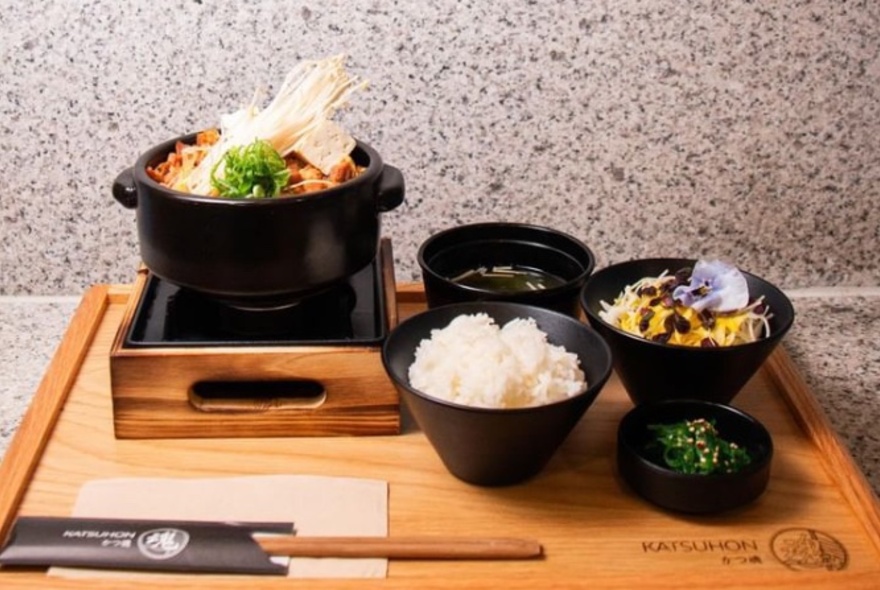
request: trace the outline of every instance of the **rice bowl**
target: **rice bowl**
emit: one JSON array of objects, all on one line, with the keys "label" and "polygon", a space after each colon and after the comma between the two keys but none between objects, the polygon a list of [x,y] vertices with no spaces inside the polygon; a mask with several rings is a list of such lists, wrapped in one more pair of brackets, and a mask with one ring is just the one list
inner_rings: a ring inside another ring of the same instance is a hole
[{"label": "rice bowl", "polygon": [[[471,302],[451,304],[428,309],[408,318],[392,329],[383,346],[382,359],[385,370],[397,389],[405,406],[450,473],[468,483],[487,486],[509,485],[524,481],[540,472],[596,399],[611,374],[611,354],[608,346],[595,330],[569,315],[540,307],[508,302]],[[421,343],[462,315],[485,314],[502,326],[514,320],[529,319],[546,335],[546,341],[574,355],[587,385],[574,395],[539,405],[512,407],[482,407],[454,402],[427,394],[413,385],[408,375]]]},{"label": "rice bowl", "polygon": [[577,357],[563,347],[549,343],[546,334],[538,328],[534,318],[516,318],[500,326],[486,313],[457,315],[445,328],[431,330],[431,337],[421,341],[415,353],[415,359],[408,372],[411,386],[433,397],[468,406],[492,408],[512,408],[537,406],[567,399],[584,391],[587,385]]}]

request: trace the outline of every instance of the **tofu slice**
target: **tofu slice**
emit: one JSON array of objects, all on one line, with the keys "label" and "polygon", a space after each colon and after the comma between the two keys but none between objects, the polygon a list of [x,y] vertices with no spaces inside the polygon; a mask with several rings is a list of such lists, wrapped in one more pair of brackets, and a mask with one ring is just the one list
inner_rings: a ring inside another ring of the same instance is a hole
[{"label": "tofu slice", "polygon": [[294,151],[310,164],[318,168],[326,175],[330,174],[331,169],[354,149],[356,142],[342,127],[330,120],[324,119],[317,127],[298,141],[294,147]]}]

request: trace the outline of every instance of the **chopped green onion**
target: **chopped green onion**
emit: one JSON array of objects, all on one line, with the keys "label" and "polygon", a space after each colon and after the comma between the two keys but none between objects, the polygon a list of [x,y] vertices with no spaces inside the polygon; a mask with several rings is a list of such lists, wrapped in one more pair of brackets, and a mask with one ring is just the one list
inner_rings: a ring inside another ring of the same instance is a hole
[{"label": "chopped green onion", "polygon": [[248,145],[230,148],[211,172],[211,184],[218,192],[220,196],[238,198],[261,198],[277,196],[288,182],[290,174],[285,161],[280,155],[268,142],[258,139]]}]

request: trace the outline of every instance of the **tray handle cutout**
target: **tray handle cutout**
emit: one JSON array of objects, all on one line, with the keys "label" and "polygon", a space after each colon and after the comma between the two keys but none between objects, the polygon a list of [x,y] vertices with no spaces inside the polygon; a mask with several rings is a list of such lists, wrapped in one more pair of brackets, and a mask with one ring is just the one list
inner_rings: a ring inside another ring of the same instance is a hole
[{"label": "tray handle cutout", "polygon": [[194,383],[188,393],[188,401],[195,409],[205,412],[256,413],[294,409],[298,410],[319,408],[326,400],[327,393],[323,385],[317,381],[306,379],[292,379],[288,380],[205,380]]}]

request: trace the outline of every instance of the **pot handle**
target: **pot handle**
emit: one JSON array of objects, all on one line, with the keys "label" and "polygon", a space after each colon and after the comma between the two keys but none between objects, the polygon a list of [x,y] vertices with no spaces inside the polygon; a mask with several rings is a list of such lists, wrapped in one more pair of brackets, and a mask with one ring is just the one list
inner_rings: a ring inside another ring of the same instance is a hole
[{"label": "pot handle", "polygon": [[133,168],[127,168],[120,173],[113,182],[112,189],[113,197],[126,208],[133,209],[137,207],[137,188],[134,181]]},{"label": "pot handle", "polygon": [[377,200],[378,210],[381,212],[391,211],[402,203],[404,199],[405,189],[404,177],[399,169],[389,165],[384,165],[379,182]]}]

